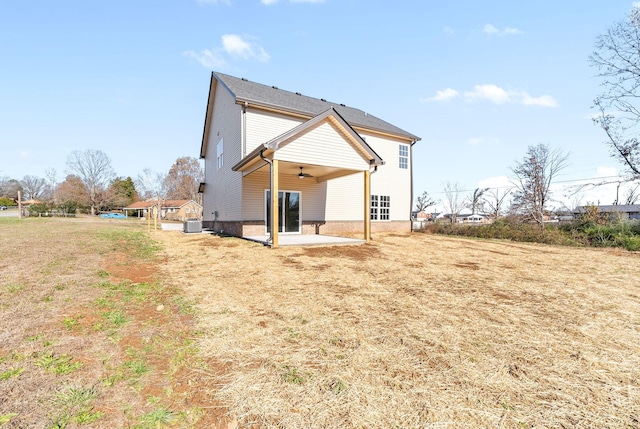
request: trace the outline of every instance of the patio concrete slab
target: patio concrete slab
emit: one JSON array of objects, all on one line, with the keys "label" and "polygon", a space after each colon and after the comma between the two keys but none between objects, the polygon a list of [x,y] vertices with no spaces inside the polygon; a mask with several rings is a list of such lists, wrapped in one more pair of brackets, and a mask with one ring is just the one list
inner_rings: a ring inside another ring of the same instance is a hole
[{"label": "patio concrete slab", "polygon": [[[340,245],[356,245],[365,243],[366,240],[326,235],[306,235],[296,234],[294,235],[279,235],[279,246],[317,246]],[[248,236],[242,237],[245,239],[263,244],[268,244],[269,235],[262,235],[260,236]]]}]

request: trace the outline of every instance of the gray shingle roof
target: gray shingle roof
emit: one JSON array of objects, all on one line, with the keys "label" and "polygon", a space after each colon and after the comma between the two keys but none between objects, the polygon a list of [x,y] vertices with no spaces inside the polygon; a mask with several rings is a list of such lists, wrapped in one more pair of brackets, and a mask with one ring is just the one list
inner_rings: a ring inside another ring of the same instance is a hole
[{"label": "gray shingle roof", "polygon": [[237,101],[245,101],[281,109],[281,110],[315,116],[332,107],[352,126],[365,128],[383,132],[415,140],[420,140],[420,138],[404,130],[378,118],[361,110],[340,104],[327,101],[284,90],[216,72],[213,75],[234,95]]},{"label": "gray shingle roof", "polygon": [[[616,212],[633,213],[640,212],[640,206],[638,203],[633,205],[601,205],[597,206],[600,212]],[[576,213],[581,213],[586,211],[584,206],[578,206],[575,210]]]}]

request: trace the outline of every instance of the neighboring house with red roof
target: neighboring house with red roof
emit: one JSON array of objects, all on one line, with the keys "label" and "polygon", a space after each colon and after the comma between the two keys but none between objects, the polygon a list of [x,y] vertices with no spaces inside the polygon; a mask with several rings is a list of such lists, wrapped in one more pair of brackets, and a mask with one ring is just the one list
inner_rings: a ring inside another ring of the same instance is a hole
[{"label": "neighboring house with red roof", "polygon": [[[161,219],[166,220],[184,221],[190,219],[202,219],[202,207],[195,200],[184,200],[163,200],[160,214]],[[149,212],[153,213],[153,211],[157,206],[159,202],[156,199],[140,201],[134,203],[122,209],[128,214],[132,212],[136,213],[137,217],[147,217]]]},{"label": "neighboring house with red roof", "polygon": [[261,236],[274,247],[278,247],[278,234],[351,234],[361,232],[368,242],[372,231],[411,231],[412,183],[412,147],[420,138],[361,110],[219,73],[212,72],[200,156],[205,165],[205,181],[202,185],[204,213],[203,227],[241,237]]}]

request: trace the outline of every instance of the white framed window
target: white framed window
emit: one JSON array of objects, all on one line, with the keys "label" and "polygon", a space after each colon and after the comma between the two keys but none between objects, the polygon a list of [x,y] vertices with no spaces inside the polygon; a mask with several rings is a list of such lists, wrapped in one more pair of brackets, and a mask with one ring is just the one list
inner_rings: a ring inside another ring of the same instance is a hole
[{"label": "white framed window", "polygon": [[217,169],[221,169],[224,164],[224,157],[223,152],[224,154],[224,147],[223,138],[221,138],[217,144],[216,148],[217,162]]},{"label": "white framed window", "polygon": [[378,220],[379,196],[375,195],[371,195],[370,214],[370,219],[373,220]]},{"label": "white framed window", "polygon": [[399,168],[404,169],[408,169],[409,150],[408,146],[403,144],[399,144]]},{"label": "white framed window", "polygon": [[390,220],[390,196],[380,195],[371,195],[370,216],[370,220]]}]

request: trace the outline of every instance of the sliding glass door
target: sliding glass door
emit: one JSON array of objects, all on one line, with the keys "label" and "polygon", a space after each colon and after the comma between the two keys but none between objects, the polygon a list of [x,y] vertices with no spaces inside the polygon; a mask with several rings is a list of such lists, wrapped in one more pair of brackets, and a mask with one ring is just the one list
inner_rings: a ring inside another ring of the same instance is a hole
[{"label": "sliding glass door", "polygon": [[[281,233],[301,233],[301,209],[300,211],[301,195],[299,191],[278,191],[279,220],[278,231]],[[265,194],[266,224],[266,229],[267,233],[271,233],[271,194],[270,190],[266,190]]]}]

